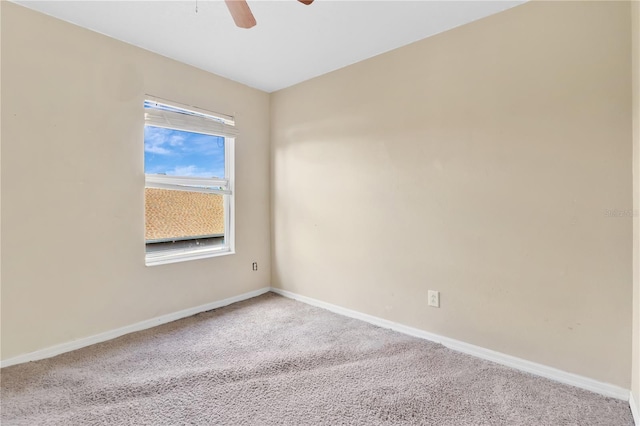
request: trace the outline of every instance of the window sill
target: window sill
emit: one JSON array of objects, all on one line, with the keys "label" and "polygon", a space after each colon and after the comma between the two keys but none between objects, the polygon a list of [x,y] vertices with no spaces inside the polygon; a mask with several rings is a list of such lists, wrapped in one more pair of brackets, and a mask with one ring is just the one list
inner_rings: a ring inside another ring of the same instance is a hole
[{"label": "window sill", "polygon": [[145,259],[145,266],[154,266],[201,259],[231,255],[236,253],[232,250],[228,249],[212,249],[172,252],[153,254],[146,254]]}]

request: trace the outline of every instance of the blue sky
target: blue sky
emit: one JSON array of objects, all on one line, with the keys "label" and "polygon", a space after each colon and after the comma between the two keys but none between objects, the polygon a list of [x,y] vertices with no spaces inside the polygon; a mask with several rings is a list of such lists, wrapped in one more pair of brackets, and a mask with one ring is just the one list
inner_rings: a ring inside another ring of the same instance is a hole
[{"label": "blue sky", "polygon": [[161,174],[197,177],[224,177],[224,138],[220,137],[157,127],[146,125],[145,130],[145,139],[144,143],[145,157],[145,173],[152,174]]}]

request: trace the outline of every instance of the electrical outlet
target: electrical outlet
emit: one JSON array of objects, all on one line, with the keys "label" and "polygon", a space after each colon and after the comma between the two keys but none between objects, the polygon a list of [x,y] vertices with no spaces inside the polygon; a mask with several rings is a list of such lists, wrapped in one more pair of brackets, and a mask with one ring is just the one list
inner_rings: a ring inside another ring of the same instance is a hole
[{"label": "electrical outlet", "polygon": [[428,290],[428,305],[434,307],[439,308],[440,306],[440,302],[439,291]]},{"label": "electrical outlet", "polygon": [[252,266],[252,270],[255,271],[257,271],[258,270],[258,266],[257,262],[253,262]]}]

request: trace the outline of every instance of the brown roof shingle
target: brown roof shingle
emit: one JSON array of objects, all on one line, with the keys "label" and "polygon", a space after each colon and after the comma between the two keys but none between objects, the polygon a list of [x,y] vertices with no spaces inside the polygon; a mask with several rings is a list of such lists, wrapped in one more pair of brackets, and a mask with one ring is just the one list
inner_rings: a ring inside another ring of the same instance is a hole
[{"label": "brown roof shingle", "polygon": [[220,235],[224,235],[224,207],[222,195],[151,188],[145,188],[145,240],[158,240],[181,239],[190,237]]}]

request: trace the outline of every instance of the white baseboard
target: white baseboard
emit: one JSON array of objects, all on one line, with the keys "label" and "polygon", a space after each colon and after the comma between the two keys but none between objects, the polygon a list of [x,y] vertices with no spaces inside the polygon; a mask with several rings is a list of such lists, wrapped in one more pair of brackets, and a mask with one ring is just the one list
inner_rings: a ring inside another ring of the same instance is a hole
[{"label": "white baseboard", "polygon": [[610,384],[601,382],[585,377],[519,358],[491,350],[432,333],[352,310],[277,288],[272,288],[271,291],[280,295],[339,314],[364,321],[378,326],[416,337],[439,343],[451,349],[539,376],[587,390],[609,397],[629,401],[630,394],[629,390]]},{"label": "white baseboard", "polygon": [[639,408],[635,399],[633,392],[630,392],[629,401],[629,402],[634,420],[636,426],[640,426],[640,413]]},{"label": "white baseboard", "polygon": [[96,335],[61,344],[26,354],[17,356],[0,362],[0,368],[47,358],[119,337],[123,335],[153,327],[258,296],[271,291],[280,295],[339,314],[416,337],[439,343],[451,349],[523,371],[600,394],[606,396],[629,401],[636,425],[640,426],[640,414],[634,400],[634,396],[626,389],[560,370],[456,340],[335,305],[277,288],[264,287],[258,290],[192,308],[161,316]]},{"label": "white baseboard", "polygon": [[57,345],[29,353],[4,360],[0,362],[0,368],[2,368],[14,365],[49,358],[64,353],[109,340],[134,332],[143,330],[191,316],[200,313],[225,306],[261,295],[270,291],[270,287],[265,287],[257,290],[221,300],[157,317],[120,328],[88,337]]}]

